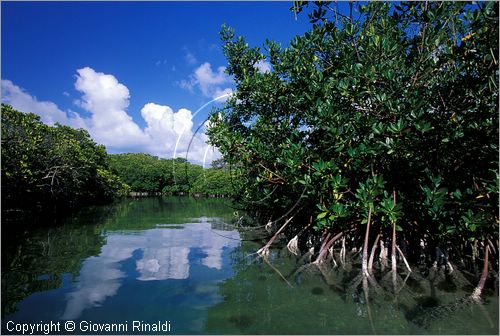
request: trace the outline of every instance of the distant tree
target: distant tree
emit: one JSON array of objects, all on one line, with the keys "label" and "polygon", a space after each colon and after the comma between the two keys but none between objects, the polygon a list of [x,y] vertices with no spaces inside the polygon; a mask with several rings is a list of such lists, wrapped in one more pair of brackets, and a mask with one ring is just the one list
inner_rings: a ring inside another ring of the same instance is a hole
[{"label": "distant tree", "polygon": [[176,157],[176,158],[172,160],[176,163],[186,163],[188,162],[186,158],[180,157]]},{"label": "distant tree", "polygon": [[189,163],[184,158],[168,159],[159,158],[148,154],[140,153],[129,153],[127,154],[115,154],[109,155],[110,165],[111,169],[115,173],[126,183],[130,186],[132,191],[141,192],[160,192],[168,194],[189,194],[193,192],[207,194],[222,194],[226,195],[229,193],[221,193],[219,187],[215,190],[210,190],[216,186],[202,183],[209,176],[213,175],[213,170],[209,169],[204,169],[198,165]]}]

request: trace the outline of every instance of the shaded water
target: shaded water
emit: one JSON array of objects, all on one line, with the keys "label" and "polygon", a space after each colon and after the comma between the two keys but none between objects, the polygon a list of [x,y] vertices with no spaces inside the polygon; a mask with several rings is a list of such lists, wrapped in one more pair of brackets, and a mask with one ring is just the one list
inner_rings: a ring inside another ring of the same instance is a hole
[{"label": "shaded water", "polygon": [[[498,297],[487,291],[485,306],[462,304],[458,301],[472,290],[466,285],[457,286],[443,278],[424,279],[412,275],[397,296],[388,295],[391,283],[381,274],[377,277],[380,288],[370,287],[368,305],[361,286],[352,286],[359,272],[356,267],[320,270],[314,266],[296,274],[297,260],[283,250],[272,250],[268,263],[252,254],[265,242],[264,236],[223,223],[234,223],[234,211],[225,200],[196,200],[172,197],[128,200],[112,206],[87,209],[56,227],[5,235],[5,226],[2,233],[2,333],[8,334],[17,323],[61,322],[59,333],[64,333],[65,321],[74,321],[76,330],[69,334],[104,334],[97,330],[82,329],[92,324],[95,329],[112,323],[122,325],[122,330],[109,333],[116,334],[327,334],[498,334]],[[170,331],[152,331],[133,329],[134,321],[137,325],[167,323]]]}]

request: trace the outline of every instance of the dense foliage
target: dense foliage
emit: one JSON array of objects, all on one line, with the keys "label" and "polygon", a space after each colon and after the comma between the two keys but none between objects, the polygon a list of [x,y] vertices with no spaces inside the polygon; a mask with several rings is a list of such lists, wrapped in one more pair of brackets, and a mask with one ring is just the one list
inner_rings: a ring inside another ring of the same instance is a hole
[{"label": "dense foliage", "polygon": [[215,168],[205,169],[198,165],[189,163],[184,158],[168,159],[163,159],[148,154],[138,153],[128,153],[126,154],[115,154],[109,155],[110,165],[112,171],[118,175],[135,192],[174,194],[181,194],[185,195],[190,194],[214,196],[228,196],[232,194],[232,189],[229,171],[215,162]]},{"label": "dense foliage", "polygon": [[2,210],[38,208],[69,207],[106,202],[127,191],[121,180],[108,169],[107,154],[104,146],[96,144],[90,137],[87,131],[80,129],[76,130],[59,124],[49,126],[41,122],[39,116],[31,113],[25,113],[14,110],[11,106],[2,104],[1,124],[2,192]]},{"label": "dense foliage", "polygon": [[[413,259],[418,258],[422,241],[428,246],[446,246],[450,252],[460,252],[474,240],[498,242],[498,2],[487,2],[474,5],[462,2],[418,2],[390,3],[372,2],[367,4],[353,4],[352,15],[344,15],[325,3],[318,3],[309,16],[315,24],[302,36],[295,37],[285,49],[273,41],[266,41],[265,52],[250,46],[229,27],[222,30],[223,49],[228,61],[227,71],[236,81],[236,90],[224,108],[212,113],[209,135],[212,144],[218,147],[237,178],[234,184],[238,201],[267,220],[295,216],[289,228],[292,236],[306,226],[312,217],[314,229],[298,238],[349,232],[356,243],[364,234],[370,208],[373,226],[372,236],[381,233],[388,238],[394,224],[407,244],[413,247]],[[270,61],[273,70],[261,73],[255,65],[264,60]],[[295,10],[299,12],[306,8],[306,3],[296,3]]]}]

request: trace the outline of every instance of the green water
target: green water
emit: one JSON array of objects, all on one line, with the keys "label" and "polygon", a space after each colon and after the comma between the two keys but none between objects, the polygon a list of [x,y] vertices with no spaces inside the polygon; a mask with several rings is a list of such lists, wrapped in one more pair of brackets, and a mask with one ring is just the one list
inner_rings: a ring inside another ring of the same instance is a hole
[{"label": "green water", "polygon": [[[21,334],[14,328],[23,324],[60,323],[58,331],[55,326],[49,334],[105,334],[105,331],[85,329],[104,327],[108,324],[122,325],[122,329],[108,334],[463,334],[498,334],[498,298],[492,290],[486,291],[483,306],[460,302],[474,288],[463,279],[448,279],[443,276],[420,276],[417,272],[406,279],[398,279],[398,295],[392,294],[392,281],[384,273],[376,274],[377,285],[369,284],[366,297],[362,282],[357,283],[358,265],[335,268],[308,267],[297,272],[301,262],[281,248],[272,249],[267,263],[253,253],[266,241],[264,233],[234,227],[235,219],[240,217],[226,200],[175,198],[130,199],[111,206],[87,209],[56,226],[34,230],[9,230],[5,227],[14,223],[2,223],[2,334]],[[75,330],[69,333],[65,328],[66,321],[75,321]],[[158,324],[168,326],[168,331],[152,331],[152,326]],[[134,323],[138,326],[150,325],[151,331],[133,329]]]}]

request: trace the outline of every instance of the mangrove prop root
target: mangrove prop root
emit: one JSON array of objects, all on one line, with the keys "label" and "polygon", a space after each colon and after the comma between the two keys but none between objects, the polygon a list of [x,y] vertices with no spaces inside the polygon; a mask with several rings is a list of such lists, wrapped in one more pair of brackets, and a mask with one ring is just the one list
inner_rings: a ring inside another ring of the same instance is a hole
[{"label": "mangrove prop root", "polygon": [[398,293],[402,291],[401,290],[405,287],[407,281],[410,276],[410,273],[408,273],[405,278],[403,282],[401,287],[399,289],[396,294],[400,294]]},{"label": "mangrove prop root", "polygon": [[379,259],[381,267],[381,271],[384,271],[387,266],[388,268],[388,263],[387,259],[388,251],[386,246],[385,245],[383,240],[380,240],[380,252]]},{"label": "mangrove prop root", "polygon": [[288,242],[287,247],[290,252],[297,256],[300,252],[299,248],[298,247],[298,237],[306,230],[311,226],[312,222],[312,216],[311,216],[308,224],[300,230],[298,234],[296,235]]},{"label": "mangrove prop root", "polygon": [[476,240],[475,240],[473,245],[472,248],[472,262],[475,266],[475,262],[477,255],[477,245],[478,241]]},{"label": "mangrove prop root", "polygon": [[493,244],[490,239],[487,239],[487,241],[490,247],[493,254],[497,254],[495,246]]},{"label": "mangrove prop root", "polygon": [[485,253],[483,266],[483,270],[478,285],[475,289],[473,293],[471,295],[472,300],[479,302],[481,301],[481,295],[484,288],[485,282],[487,278],[488,274],[488,265],[489,247],[486,243],[485,246]]},{"label": "mangrove prop root", "polygon": [[381,235],[379,233],[376,238],[372,248],[368,264],[368,271],[371,275],[372,271],[374,255],[376,251],[379,240]]},{"label": "mangrove prop root", "polygon": [[298,245],[298,235],[296,235],[289,241],[287,245],[287,249],[293,254],[297,256],[300,251],[299,252]]},{"label": "mangrove prop root", "polygon": [[406,266],[406,267],[411,274],[412,271],[410,267],[409,264],[400,248],[396,245],[397,250],[399,253]]},{"label": "mangrove prop root", "polygon": [[331,233],[328,232],[326,235],[326,239],[325,237],[320,248],[320,252],[322,251],[324,247],[328,242],[330,238],[331,234]]},{"label": "mangrove prop root", "polygon": [[343,237],[342,240],[342,247],[340,253],[340,260],[343,266],[345,266],[345,253],[346,249],[345,244],[345,237]]},{"label": "mangrove prop root", "polygon": [[368,275],[368,268],[367,264],[368,256],[368,248],[369,236],[370,224],[371,220],[372,208],[370,207],[369,209],[367,226],[366,229],[364,243],[363,247],[362,262],[362,271],[364,275]]},{"label": "mangrove prop root", "polygon": [[337,240],[342,236],[343,232],[340,232],[332,238],[327,243],[323,245],[316,260],[315,259],[315,263],[319,263],[323,261],[330,248],[336,240]]},{"label": "mangrove prop root", "polygon": [[447,261],[446,264],[449,269],[449,272],[450,274],[454,272],[454,269],[451,263],[449,262],[451,261]]},{"label": "mangrove prop root", "polygon": [[258,254],[262,256],[268,256],[269,252],[269,248],[274,241],[283,231],[286,227],[292,220],[294,217],[295,216],[291,216],[290,218],[286,220],[282,227],[276,232],[266,245],[257,251],[257,255]]},{"label": "mangrove prop root", "polygon": [[333,248],[334,247],[330,247],[329,252],[330,255],[333,263],[334,265],[334,267],[338,267],[338,265],[335,259]]},{"label": "mangrove prop root", "polygon": [[272,226],[272,222],[269,220],[267,224],[265,226],[265,230],[269,233],[271,232]]}]

